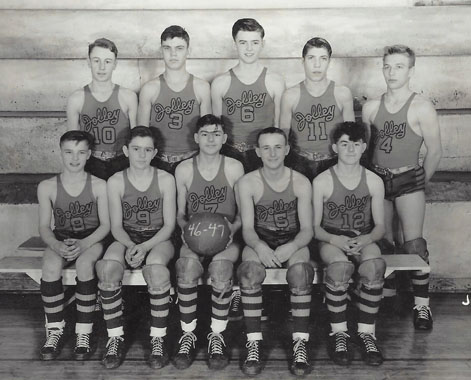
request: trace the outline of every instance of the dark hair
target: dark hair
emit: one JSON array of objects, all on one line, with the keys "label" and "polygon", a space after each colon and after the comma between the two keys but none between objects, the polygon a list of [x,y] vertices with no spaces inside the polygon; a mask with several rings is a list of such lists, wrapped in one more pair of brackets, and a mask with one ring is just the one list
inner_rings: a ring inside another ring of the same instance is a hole
[{"label": "dark hair", "polygon": [[306,55],[309,49],[313,47],[318,48],[324,48],[327,50],[329,57],[330,58],[332,54],[332,49],[330,43],[326,40],[322,38],[318,37],[315,37],[307,41],[303,48],[302,53],[302,55],[303,59]]},{"label": "dark hair", "polygon": [[185,40],[188,48],[190,41],[189,33],[188,35],[187,31],[182,27],[177,25],[171,25],[164,30],[161,35],[161,43],[169,39],[178,38]]},{"label": "dark hair", "polygon": [[136,126],[130,130],[130,132],[127,137],[125,145],[129,147],[130,142],[136,137],[149,137],[152,139],[154,147],[156,147],[156,139],[151,129],[145,126]]},{"label": "dark hair", "polygon": [[359,122],[343,122],[338,124],[337,125],[332,135],[333,139],[333,143],[336,144],[343,135],[347,135],[351,141],[356,142],[361,140],[365,143],[367,143],[367,134],[366,129],[363,123]]},{"label": "dark hair", "polygon": [[235,40],[237,33],[240,31],[260,32],[262,39],[264,38],[265,34],[263,27],[254,19],[252,18],[241,18],[243,19],[238,19],[234,24],[232,28],[232,36],[234,40]]},{"label": "dark hair", "polygon": [[109,50],[114,53],[114,54],[117,59],[118,54],[118,50],[114,42],[108,39],[104,38],[98,38],[100,39],[96,39],[93,43],[89,44],[88,50],[88,54],[89,58],[91,53],[93,49],[93,48],[98,47],[104,48]]},{"label": "dark hair", "polygon": [[212,114],[206,114],[198,119],[195,129],[195,133],[198,133],[199,130],[204,127],[208,125],[216,125],[220,126],[223,132],[225,132],[225,126],[222,119]]},{"label": "dark hair", "polygon": [[89,149],[93,148],[94,142],[94,137],[89,133],[84,131],[78,130],[71,130],[66,132],[60,137],[60,141],[59,145],[62,146],[63,143],[67,141],[74,141],[78,143],[84,140],[87,144]]},{"label": "dark hair", "polygon": [[288,143],[288,140],[286,134],[282,129],[275,127],[268,127],[259,131],[257,135],[257,142],[256,144],[258,148],[259,146],[259,140],[262,135],[267,134],[278,134],[283,136],[286,144]]},{"label": "dark hair", "polygon": [[385,59],[385,58],[390,55],[397,54],[402,54],[407,56],[409,60],[409,66],[410,68],[415,66],[415,52],[410,48],[407,46],[398,44],[396,45],[386,46],[384,49],[383,60],[383,64]]}]

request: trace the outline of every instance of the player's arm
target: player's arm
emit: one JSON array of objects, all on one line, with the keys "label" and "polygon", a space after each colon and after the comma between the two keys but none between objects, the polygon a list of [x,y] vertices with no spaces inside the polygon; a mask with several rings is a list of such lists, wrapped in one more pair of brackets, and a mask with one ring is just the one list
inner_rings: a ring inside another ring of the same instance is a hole
[{"label": "player's arm", "polygon": [[442,151],[440,129],[437,114],[431,103],[428,101],[420,102],[419,108],[417,113],[419,121],[419,125],[424,139],[424,143],[427,149],[423,164],[425,172],[425,182],[427,183],[431,178],[435,172],[442,156]]},{"label": "player's arm", "polygon": [[107,183],[107,192],[109,208],[109,213],[111,224],[111,231],[114,238],[128,248],[132,248],[135,244],[124,229],[122,223],[123,219],[121,199],[124,193],[124,179],[122,173],[117,173],[111,177],[110,177]]},{"label": "player's arm", "polygon": [[222,107],[223,97],[229,88],[230,84],[230,76],[227,72],[215,78],[212,83],[210,91],[211,95],[212,113],[219,118],[222,114]]},{"label": "player's arm", "polygon": [[342,116],[344,121],[347,122],[351,121],[353,122],[355,121],[355,117],[353,105],[353,99],[352,94],[349,88],[344,86],[336,86],[334,95],[336,99],[342,110]]},{"label": "player's arm", "polygon": [[137,96],[135,92],[129,89],[123,88],[121,86],[119,93],[119,102],[123,105],[122,109],[126,111],[130,124],[130,128],[134,128],[136,126],[137,118],[138,100]]},{"label": "player's arm", "polygon": [[177,213],[176,220],[179,227],[183,229],[188,222],[186,211],[186,205],[188,189],[188,185],[192,182],[193,175],[192,162],[192,158],[179,164],[176,168],[175,173],[175,177],[177,193]]},{"label": "player's arm", "polygon": [[67,130],[80,130],[79,123],[79,116],[83,106],[84,100],[84,93],[83,89],[79,89],[72,93],[68,100],[66,113],[67,119]]},{"label": "player's arm", "polygon": [[362,110],[362,122],[363,122],[367,129],[368,138],[370,141],[371,137],[371,126],[378,111],[380,103],[378,100],[370,100],[372,101],[368,101],[363,105]]},{"label": "player's arm", "polygon": [[279,126],[286,134],[288,137],[290,132],[291,124],[292,114],[296,104],[299,102],[300,93],[297,89],[297,87],[293,87],[286,90],[283,94],[281,99],[280,112],[280,121]]},{"label": "player's arm", "polygon": [[227,157],[226,158],[226,167],[225,172],[229,182],[234,189],[236,202],[237,210],[235,217],[232,223],[230,223],[231,231],[232,235],[240,229],[242,225],[242,221],[240,213],[240,203],[238,186],[238,182],[240,178],[244,175],[244,169],[242,164],[237,160]]},{"label": "player's arm", "polygon": [[200,115],[203,116],[212,113],[211,103],[211,99],[210,86],[208,82],[204,80],[198,78],[194,78],[194,91],[200,105]]},{"label": "player's arm", "polygon": [[266,75],[266,88],[272,95],[275,107],[275,111],[274,126],[279,128],[280,124],[281,102],[282,95],[285,89],[285,84],[283,79],[279,74],[271,73]]},{"label": "player's arm", "polygon": [[152,100],[157,96],[160,91],[160,82],[151,81],[146,83],[142,88],[139,94],[139,103],[137,113],[137,124],[144,126],[149,126],[152,103]]}]

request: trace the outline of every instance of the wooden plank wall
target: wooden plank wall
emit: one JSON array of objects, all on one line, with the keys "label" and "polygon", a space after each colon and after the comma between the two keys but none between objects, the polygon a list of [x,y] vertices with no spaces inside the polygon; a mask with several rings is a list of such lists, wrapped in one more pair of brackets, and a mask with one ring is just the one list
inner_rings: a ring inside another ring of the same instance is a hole
[{"label": "wooden plank wall", "polygon": [[300,56],[305,41],[316,35],[326,37],[333,45],[334,57],[330,70],[331,78],[351,88],[359,107],[368,98],[378,96],[385,88],[381,70],[382,47],[389,44],[404,43],[417,51],[416,74],[412,82],[413,89],[430,98],[439,112],[445,153],[440,170],[471,171],[471,152],[468,148],[471,108],[471,1],[355,0],[322,1],[297,0],[289,2],[279,0],[267,1],[240,0],[235,8],[234,2],[202,0],[198,1],[184,0],[171,3],[147,0],[136,3],[124,0],[110,2],[98,1],[21,0],[13,2],[0,0],[0,114],[0,173],[23,173],[56,172],[59,166],[55,161],[57,136],[65,130],[64,113],[67,99],[71,92],[89,81],[89,70],[85,61],[88,43],[99,37],[105,36],[117,42],[120,62],[115,73],[115,81],[136,91],[148,80],[164,70],[159,51],[161,31],[170,24],[179,24],[187,29],[191,38],[191,49],[188,70],[209,81],[236,63],[236,55],[231,36],[231,26],[240,17],[255,17],[266,29],[266,45],[262,55],[266,65],[283,75],[288,85],[293,85],[304,77]]}]

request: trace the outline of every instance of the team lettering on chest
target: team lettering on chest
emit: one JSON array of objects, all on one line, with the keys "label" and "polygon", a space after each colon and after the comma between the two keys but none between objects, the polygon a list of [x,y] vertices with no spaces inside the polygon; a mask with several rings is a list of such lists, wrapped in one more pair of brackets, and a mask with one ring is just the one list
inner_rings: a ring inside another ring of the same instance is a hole
[{"label": "team lettering on chest", "polygon": [[75,218],[85,218],[91,215],[93,209],[94,201],[81,205],[79,201],[69,202],[68,210],[63,210],[60,208],[55,208],[54,211],[55,223],[59,226],[64,226],[67,220],[71,220]]},{"label": "team lettering on chest", "polygon": [[161,197],[153,200],[149,200],[146,195],[142,197],[138,197],[135,204],[131,204],[125,201],[122,203],[123,215],[123,220],[130,220],[134,216],[139,224],[142,220],[146,224],[150,224],[150,214],[156,212],[160,209],[161,205]]},{"label": "team lettering on chest", "polygon": [[202,194],[198,194],[194,192],[188,193],[188,201],[189,207],[192,212],[197,212],[201,208],[204,210],[213,212],[213,213],[217,211],[218,205],[223,203],[226,201],[227,191],[227,185],[217,189],[214,185],[205,186]]},{"label": "team lettering on chest", "polygon": [[178,117],[183,118],[183,115],[188,115],[192,114],[194,107],[195,103],[195,99],[183,100],[179,97],[171,98],[169,105],[163,105],[160,103],[156,103],[152,106],[155,113],[155,121],[160,122],[166,115],[172,120]]},{"label": "team lettering on chest", "polygon": [[307,128],[308,132],[308,141],[324,140],[328,140],[327,128],[326,123],[332,121],[335,115],[336,107],[335,105],[324,107],[320,104],[313,104],[309,113],[305,114],[301,112],[297,112],[293,115],[296,122],[297,129],[300,133]]},{"label": "team lettering on chest", "polygon": [[[263,92],[258,94],[254,94],[252,90],[247,91],[243,91],[239,99],[233,99],[229,97],[224,98],[224,101],[227,107],[227,114],[232,116],[237,109],[241,109],[241,121],[253,121],[253,114],[256,108],[261,108],[265,105],[265,101],[267,93]],[[252,117],[249,116],[252,115]]]},{"label": "team lettering on chest", "polygon": [[394,137],[398,139],[401,139],[405,137],[406,133],[406,122],[404,122],[400,124],[395,124],[392,120],[390,121],[385,121],[383,128],[384,129],[380,129],[378,134],[378,138],[390,137]]},{"label": "team lettering on chest", "polygon": [[369,199],[369,195],[366,195],[360,198],[357,198],[356,194],[353,194],[345,196],[344,203],[338,205],[332,201],[328,201],[326,204],[327,208],[329,211],[328,217],[331,219],[335,219],[338,215],[350,211],[356,211],[360,212],[364,211]]},{"label": "team lettering on chest", "polygon": [[258,220],[263,222],[267,220],[269,216],[273,216],[276,220],[276,215],[281,215],[286,216],[290,212],[295,212],[297,209],[297,199],[293,200],[289,202],[285,202],[282,198],[278,200],[274,200],[272,206],[266,207],[262,205],[256,205],[256,217]]},{"label": "team lettering on chest", "polygon": [[121,110],[119,108],[111,111],[108,110],[106,106],[101,108],[97,108],[96,112],[96,116],[90,116],[86,114],[81,114],[80,116],[81,124],[86,132],[91,132],[92,128],[100,124],[107,123],[107,125],[115,125],[118,123]]}]

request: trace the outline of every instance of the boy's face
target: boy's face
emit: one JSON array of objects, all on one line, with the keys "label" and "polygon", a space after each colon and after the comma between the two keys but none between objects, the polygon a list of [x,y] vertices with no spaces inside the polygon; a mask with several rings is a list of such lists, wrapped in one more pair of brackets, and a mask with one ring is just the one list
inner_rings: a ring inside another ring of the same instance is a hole
[{"label": "boy's face", "polygon": [[117,60],[114,53],[108,49],[100,47],[94,47],[90,53],[88,60],[88,65],[91,70],[93,80],[99,82],[104,82],[111,81],[112,74],[115,69],[117,64]]},{"label": "boy's face", "polygon": [[163,57],[166,67],[171,68],[169,69],[177,70],[185,66],[187,58],[189,54],[189,48],[185,40],[179,37],[174,37],[176,38],[168,39],[162,42],[161,47]]},{"label": "boy's face", "polygon": [[401,88],[406,85],[408,85],[410,79],[414,72],[414,68],[409,66],[410,62],[408,56],[404,54],[393,54],[385,57],[383,63],[383,74],[388,88],[395,89]]},{"label": "boy's face", "polygon": [[307,52],[303,59],[303,63],[305,74],[307,78],[313,81],[320,81],[326,78],[330,60],[329,54],[326,48],[322,47],[319,48],[315,47],[311,47]]},{"label": "boy's face", "polygon": [[259,58],[261,52],[264,45],[264,40],[263,40],[260,32],[256,31],[239,31],[236,36],[234,40],[239,59],[243,62],[248,64],[256,62]]},{"label": "boy's face", "polygon": [[129,146],[123,146],[123,151],[125,155],[129,158],[130,166],[136,169],[145,169],[149,167],[152,159],[153,159],[157,152],[154,146],[153,140],[151,137],[147,137],[136,136],[129,142]]},{"label": "boy's face", "polygon": [[256,152],[257,156],[261,158],[264,167],[272,169],[276,169],[282,167],[284,164],[284,160],[286,156],[289,152],[289,145],[287,145],[284,136],[280,134],[276,133],[270,133],[266,134],[262,134],[259,138],[258,143],[258,147],[256,147]]},{"label": "boy's face", "polygon": [[343,134],[337,142],[338,143],[333,144],[333,149],[338,155],[338,160],[345,164],[351,165],[359,163],[361,157],[366,148],[366,143],[363,142],[363,140],[355,141],[351,141],[349,135]]},{"label": "boy's face", "polygon": [[86,163],[91,154],[91,150],[90,149],[87,141],[64,141],[61,145],[60,149],[61,153],[61,157],[64,169],[70,172],[75,173],[83,171]]},{"label": "boy's face", "polygon": [[196,133],[194,135],[195,142],[199,145],[200,151],[207,154],[216,154],[221,150],[222,146],[227,140],[227,136],[222,129],[220,125],[216,125],[207,125],[203,127]]}]

